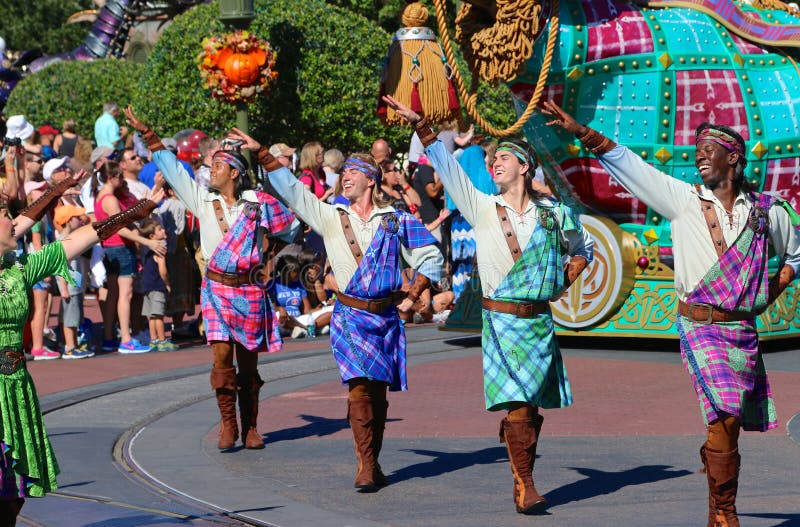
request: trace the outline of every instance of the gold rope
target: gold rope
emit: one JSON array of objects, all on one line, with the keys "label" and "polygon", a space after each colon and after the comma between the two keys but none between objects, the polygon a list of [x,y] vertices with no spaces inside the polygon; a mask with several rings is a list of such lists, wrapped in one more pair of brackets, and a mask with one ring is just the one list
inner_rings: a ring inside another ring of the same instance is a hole
[{"label": "gold rope", "polygon": [[752,7],[756,9],[763,10],[780,10],[795,15],[800,15],[797,9],[780,0],[754,0],[752,3]]},{"label": "gold rope", "polygon": [[[491,135],[498,137],[504,137],[517,134],[532,115],[540,99],[545,87],[555,48],[555,43],[558,37],[559,20],[558,16],[559,8],[559,0],[554,0],[548,38],[543,62],[534,92],[524,112],[511,127],[503,129],[495,128],[481,116],[477,107],[477,92],[469,93],[455,59],[452,42],[447,28],[444,0],[434,0],[434,5],[437,18],[437,22],[447,58],[453,69],[457,90],[471,118],[485,131]],[[504,33],[497,38],[513,41],[521,39],[521,36]],[[480,44],[490,51],[494,43]],[[487,64],[484,68],[488,73],[494,67]],[[532,36],[534,32],[531,25],[527,29]],[[499,73],[503,68],[499,66],[495,70]],[[508,52],[508,48],[503,44],[504,52]],[[533,41],[528,47],[532,49]],[[511,75],[516,73],[516,68]]]}]

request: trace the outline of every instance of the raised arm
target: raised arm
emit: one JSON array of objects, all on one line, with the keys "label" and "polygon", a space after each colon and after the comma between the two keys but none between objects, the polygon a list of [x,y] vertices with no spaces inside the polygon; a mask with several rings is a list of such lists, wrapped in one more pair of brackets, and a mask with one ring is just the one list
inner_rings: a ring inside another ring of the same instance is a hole
[{"label": "raised arm", "polygon": [[75,185],[79,180],[85,176],[85,171],[80,171],[51,186],[33,203],[21,211],[14,219],[14,229],[16,239],[20,239],[25,234],[50,210],[55,207],[64,192]]},{"label": "raised arm", "polygon": [[270,182],[275,189],[297,215],[314,230],[320,233],[324,232],[336,214],[333,206],[321,201],[296,178],[287,168],[282,166],[269,152],[269,151],[254,139],[237,128],[233,128],[228,137],[242,141],[243,147],[256,152],[259,163],[267,172]]},{"label": "raised arm", "polygon": [[438,176],[445,189],[457,208],[469,223],[474,225],[479,213],[478,202],[487,195],[477,190],[459,164],[436,137],[425,119],[415,112],[392,97],[387,95],[382,98],[392,109],[411,123],[414,127]]},{"label": "raised arm", "polygon": [[61,241],[68,261],[84,252],[99,241],[107,239],[114,234],[126,228],[129,224],[150,216],[164,196],[163,188],[153,188],[146,199],[140,200],[128,209],[113,215],[104,220],[87,225],[72,232]]},{"label": "raised arm", "polygon": [[127,117],[126,121],[135,129],[140,132],[148,147],[153,154],[153,161],[177,196],[192,213],[196,215],[202,200],[202,190],[171,151],[166,149],[155,132],[137,118],[129,105],[123,111]]},{"label": "raised arm", "polygon": [[566,131],[575,135],[597,158],[600,163],[610,175],[632,193],[636,198],[641,200],[661,215],[670,220],[678,216],[692,195],[691,185],[671,177],[656,169],[625,147],[617,144],[597,131],[580,124],[550,99],[544,103],[542,113],[553,118],[546,124],[562,128]]}]

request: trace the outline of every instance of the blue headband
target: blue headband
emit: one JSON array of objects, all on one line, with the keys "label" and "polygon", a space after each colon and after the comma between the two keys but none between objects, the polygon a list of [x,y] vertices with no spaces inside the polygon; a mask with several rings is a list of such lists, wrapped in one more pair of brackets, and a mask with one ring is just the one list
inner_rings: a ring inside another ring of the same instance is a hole
[{"label": "blue headband", "polygon": [[524,149],[517,145],[508,141],[504,141],[499,144],[497,151],[507,151],[515,155],[519,159],[521,163],[530,165],[532,164],[528,154]]},{"label": "blue headband", "polygon": [[352,169],[361,172],[371,179],[373,179],[379,186],[381,183],[381,171],[369,163],[353,157],[347,158],[343,167],[343,170]]},{"label": "blue headband", "polygon": [[213,159],[219,159],[228,164],[234,169],[238,170],[241,175],[246,175],[246,169],[243,163],[233,155],[228,152],[220,150],[213,154]]}]

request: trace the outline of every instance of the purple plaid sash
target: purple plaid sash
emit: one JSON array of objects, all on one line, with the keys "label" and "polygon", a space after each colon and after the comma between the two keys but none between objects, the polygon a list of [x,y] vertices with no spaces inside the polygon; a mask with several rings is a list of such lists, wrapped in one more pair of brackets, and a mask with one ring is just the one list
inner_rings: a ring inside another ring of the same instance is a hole
[{"label": "purple plaid sash", "polygon": [[712,267],[697,287],[686,299],[686,303],[703,303],[728,311],[742,311],[755,314],[752,319],[722,324],[700,324],[678,316],[676,323],[679,333],[684,364],[691,376],[707,424],[727,414],[739,417],[744,429],[765,431],[778,426],[769,383],[761,354],[754,317],[768,306],[768,266],[769,208],[776,199],[763,194],[758,194],[747,224],[736,240]]},{"label": "purple plaid sash", "polygon": [[[331,344],[343,383],[354,378],[363,377],[388,383],[391,390],[407,390],[405,334],[396,309],[392,307],[382,314],[376,314],[352,308],[336,302],[331,321]],[[386,297],[402,287],[401,266],[401,246],[411,249],[437,243],[432,235],[416,218],[405,212],[398,211],[383,215],[381,224],[354,275],[345,289],[344,294],[363,299],[374,299]]]}]

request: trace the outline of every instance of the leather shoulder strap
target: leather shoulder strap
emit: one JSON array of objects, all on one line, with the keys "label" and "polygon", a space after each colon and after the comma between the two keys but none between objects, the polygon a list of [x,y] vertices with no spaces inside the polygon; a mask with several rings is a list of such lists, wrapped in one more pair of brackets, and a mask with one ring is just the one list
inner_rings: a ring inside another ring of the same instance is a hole
[{"label": "leather shoulder strap", "polygon": [[701,188],[699,184],[695,184],[699,199],[701,210],[705,218],[710,235],[716,252],[719,258],[728,248],[723,235],[714,206],[713,202],[705,199],[699,196],[701,192]]},{"label": "leather shoulder strap", "polygon": [[516,262],[521,255],[521,250],[517,238],[510,221],[506,209],[498,203],[496,206],[497,214],[506,240],[513,259]]},{"label": "leather shoulder strap", "polygon": [[212,200],[214,211],[217,218],[220,229],[223,235],[227,234],[229,227],[220,203],[220,200]]},{"label": "leather shoulder strap", "polygon": [[355,237],[355,235],[348,215],[346,211],[342,209],[337,209],[339,213],[344,235],[348,245],[356,261],[357,265],[360,265],[363,255]]}]

